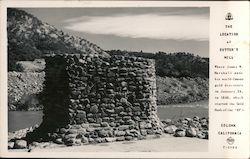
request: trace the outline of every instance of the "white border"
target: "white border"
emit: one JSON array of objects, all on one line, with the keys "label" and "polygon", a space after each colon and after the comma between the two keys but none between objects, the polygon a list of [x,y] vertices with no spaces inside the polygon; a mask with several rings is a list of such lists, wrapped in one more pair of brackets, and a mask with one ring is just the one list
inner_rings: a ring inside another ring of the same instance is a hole
[{"label": "white border", "polygon": [[[218,62],[222,62],[224,60],[218,61],[217,49],[216,51],[215,48],[219,47],[220,42],[217,35],[218,31],[218,25],[222,24],[221,16],[224,16],[224,11],[229,10],[236,11],[241,14],[241,25],[244,24],[243,28],[246,34],[249,35],[249,4],[247,1],[235,2],[230,2],[188,1],[52,1],[3,1],[0,3],[1,9],[0,8],[1,26],[1,36],[0,43],[1,47],[0,62],[1,65],[0,74],[1,72],[0,81],[1,98],[0,103],[0,135],[1,139],[0,154],[1,157],[52,157],[97,158],[97,157],[104,158],[118,158],[116,157],[130,158],[134,157],[141,158],[216,158],[220,157],[227,158],[225,157],[238,158],[248,158],[248,153],[249,143],[242,143],[243,147],[237,151],[221,151],[218,147],[221,143],[221,137],[216,134],[217,126],[215,126],[218,121],[229,118],[221,114],[215,114],[212,109],[212,105],[209,106],[210,126],[209,124],[210,129],[209,150],[208,152],[97,152],[78,152],[70,153],[72,152],[49,153],[44,152],[40,153],[36,152],[29,153],[25,152],[8,152],[7,147],[7,79],[7,53],[6,10],[7,7],[40,7],[38,8],[61,7],[210,7],[210,61]],[[248,133],[243,136],[243,141],[249,141],[249,118],[249,114],[243,114],[240,121],[245,123],[243,132]],[[249,66],[249,54],[248,56],[249,45],[244,47],[242,55],[248,58],[240,58],[238,62],[242,63],[245,66]],[[213,82],[211,78],[213,76],[212,71],[212,62],[210,65],[210,87]],[[249,44],[249,38],[244,37],[239,43],[247,42]],[[249,97],[249,87],[247,87],[245,95]],[[246,82],[249,82],[249,77],[246,76]],[[210,88],[210,95],[213,94],[211,86]],[[213,102],[210,96],[209,103]],[[249,71],[249,67],[245,71]],[[233,115],[231,119],[235,119]],[[247,105],[250,102],[246,101]],[[248,113],[249,109],[247,109]]]}]

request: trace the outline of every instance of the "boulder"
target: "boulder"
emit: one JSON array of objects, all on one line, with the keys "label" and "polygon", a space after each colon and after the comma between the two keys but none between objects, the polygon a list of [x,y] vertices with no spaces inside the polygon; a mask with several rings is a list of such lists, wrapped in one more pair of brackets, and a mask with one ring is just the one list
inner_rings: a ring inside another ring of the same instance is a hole
[{"label": "boulder", "polygon": [[126,140],[131,141],[129,140],[133,140],[133,137],[131,136],[126,136],[125,139]]},{"label": "boulder", "polygon": [[163,121],[161,122],[165,125],[169,125],[172,124],[172,120],[170,119],[166,119]]},{"label": "boulder", "polygon": [[101,127],[109,127],[109,124],[106,122],[101,122],[100,126],[101,124]]},{"label": "boulder", "polygon": [[64,128],[61,128],[60,131],[60,133],[65,134],[68,130]]},{"label": "boulder", "polygon": [[201,119],[197,116],[196,116],[194,117],[193,118],[194,121],[199,121]]},{"label": "boulder", "polygon": [[117,137],[116,140],[117,141],[124,141],[125,139],[125,137],[123,136],[119,136],[121,137]]},{"label": "boulder", "polygon": [[201,139],[205,139],[206,138],[206,134],[201,132],[198,132],[197,135],[197,137]]},{"label": "boulder", "polygon": [[195,128],[191,127],[187,129],[186,132],[186,136],[189,137],[196,137],[197,133]]},{"label": "boulder", "polygon": [[57,138],[54,142],[57,144],[63,144],[62,138]]},{"label": "boulder", "polygon": [[106,142],[105,141],[105,139],[103,138],[95,138],[95,142],[98,143]]},{"label": "boulder", "polygon": [[186,135],[186,133],[184,129],[177,129],[175,132],[174,136],[177,137],[185,137]]},{"label": "boulder", "polygon": [[139,127],[142,129],[146,128],[147,123],[144,121],[143,121],[139,123]]},{"label": "boulder", "polygon": [[13,149],[14,148],[14,144],[16,143],[13,142],[8,142],[8,149]]},{"label": "boulder", "polygon": [[169,125],[171,126],[168,126],[164,128],[164,132],[170,134],[174,134],[177,129],[178,128],[174,125]]},{"label": "boulder", "polygon": [[129,129],[129,125],[122,125],[118,127],[118,130],[122,131],[127,130]]},{"label": "boulder", "polygon": [[77,130],[75,129],[69,129],[66,134],[77,134]]},{"label": "boulder", "polygon": [[27,148],[27,141],[23,140],[16,140],[14,144],[14,149],[23,149]]},{"label": "boulder", "polygon": [[114,131],[114,135],[117,136],[123,136],[127,133],[124,131]]},{"label": "boulder", "polygon": [[99,132],[98,130],[98,136],[101,137],[107,137],[108,136],[108,132],[104,130],[100,130]]},{"label": "boulder", "polygon": [[93,138],[89,138],[88,141],[90,143],[95,143],[95,140]]},{"label": "boulder", "polygon": [[85,144],[89,142],[88,138],[83,136],[81,139],[81,142]]},{"label": "boulder", "polygon": [[109,126],[114,127],[116,126],[116,123],[115,122],[111,122],[109,125]]},{"label": "boulder", "polygon": [[77,134],[67,134],[69,135],[65,135],[64,139],[66,140],[74,138],[76,138]]},{"label": "boulder", "polygon": [[82,141],[81,143],[81,139],[75,139],[75,143],[73,144],[77,145],[81,145]]},{"label": "boulder", "polygon": [[116,141],[116,138],[112,137],[106,137],[105,140],[107,142],[112,142]]},{"label": "boulder", "polygon": [[141,135],[146,136],[147,134],[147,130],[143,129],[140,130],[141,134]]}]

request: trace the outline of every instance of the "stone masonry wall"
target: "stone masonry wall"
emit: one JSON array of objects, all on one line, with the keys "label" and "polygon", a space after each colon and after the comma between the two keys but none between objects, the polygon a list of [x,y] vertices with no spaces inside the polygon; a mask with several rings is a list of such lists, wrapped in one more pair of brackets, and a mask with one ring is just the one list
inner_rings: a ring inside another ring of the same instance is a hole
[{"label": "stone masonry wall", "polygon": [[74,55],[58,55],[46,57],[45,81],[43,105],[44,105],[44,113],[43,122],[33,136],[39,137],[44,140],[48,139],[60,144],[73,145],[79,145],[89,143],[96,143],[118,141],[138,139],[142,139],[149,135],[158,134],[162,134],[162,124],[156,114],[156,83],[154,61],[138,57],[113,56],[107,57],[99,57],[95,55],[82,55],[76,54]]}]

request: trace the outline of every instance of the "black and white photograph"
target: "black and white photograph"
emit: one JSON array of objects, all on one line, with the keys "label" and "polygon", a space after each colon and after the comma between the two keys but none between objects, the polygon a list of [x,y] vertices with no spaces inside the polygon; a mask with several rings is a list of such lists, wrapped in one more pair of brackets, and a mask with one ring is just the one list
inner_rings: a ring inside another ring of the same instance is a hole
[{"label": "black and white photograph", "polygon": [[207,152],[209,140],[209,35],[210,7],[79,7],[35,8],[7,7],[7,41],[8,71],[8,152],[15,152],[154,152]]}]

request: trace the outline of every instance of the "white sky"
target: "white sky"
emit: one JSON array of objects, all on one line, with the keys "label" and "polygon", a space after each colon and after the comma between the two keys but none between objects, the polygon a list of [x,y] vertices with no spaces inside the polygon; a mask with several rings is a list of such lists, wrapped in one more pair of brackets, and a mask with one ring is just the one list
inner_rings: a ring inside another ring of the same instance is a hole
[{"label": "white sky", "polygon": [[208,40],[208,31],[204,27],[199,26],[208,26],[210,21],[202,16],[192,16],[168,15],[146,14],[141,14],[139,15],[127,15],[105,16],[85,16],[69,19],[66,21],[69,25],[64,28],[74,31],[83,32],[94,34],[113,35],[122,37],[139,38],[162,39],[190,40],[204,41]]}]

